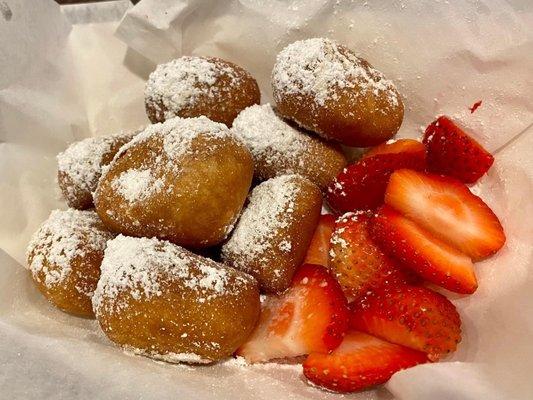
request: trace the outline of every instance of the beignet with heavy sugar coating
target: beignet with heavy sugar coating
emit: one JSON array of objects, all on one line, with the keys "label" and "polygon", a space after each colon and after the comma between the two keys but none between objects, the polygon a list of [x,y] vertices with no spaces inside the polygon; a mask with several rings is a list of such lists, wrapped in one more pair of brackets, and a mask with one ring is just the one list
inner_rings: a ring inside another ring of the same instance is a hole
[{"label": "beignet with heavy sugar coating", "polygon": [[398,130],[402,122],[404,109],[400,96],[392,82],[388,80],[365,60],[356,56],[353,51],[329,39],[321,38],[313,38],[292,43],[283,49],[278,55],[272,74],[273,93],[278,112],[307,129],[311,130],[328,139],[332,139],[348,146],[366,147],[378,144],[391,138]]},{"label": "beignet with heavy sugar coating", "polygon": [[94,317],[91,304],[91,298],[100,276],[100,267],[107,241],[115,236],[106,229],[94,211],[82,211],[69,209],[64,211],[54,210],[33,236],[27,248],[27,260],[32,279],[41,293],[54,305],[65,312],[79,316],[88,317]]},{"label": "beignet with heavy sugar coating", "polygon": [[95,190],[103,168],[105,165],[109,164],[120,147],[133,139],[136,133],[124,133],[112,136],[90,137],[83,140],[72,143],[68,148],[57,156],[58,168],[58,183],[64,197],[69,207],[83,210],[93,207],[93,196],[92,194]]},{"label": "beignet with heavy sugar coating", "polygon": [[346,165],[347,161],[339,146],[328,143],[315,136],[310,136],[291,126],[277,115],[270,104],[251,106],[242,111],[235,120],[232,129],[235,135],[245,143],[251,152],[254,159],[255,175],[260,181],[286,174],[298,174],[307,178],[322,189],[326,188]]},{"label": "beignet with heavy sugar coating", "polygon": [[171,362],[208,363],[230,356],[249,336],[258,320],[260,309],[258,284],[250,275],[197,255],[169,242],[156,239],[126,237],[120,235],[108,243],[102,266],[102,274],[93,298],[94,311],[101,327],[110,340],[123,347],[153,358]]},{"label": "beignet with heavy sugar coating", "polygon": [[266,181],[255,187],[250,196],[249,202],[242,214],[230,238],[222,247],[222,257],[226,263],[255,277],[258,281],[262,290],[269,293],[277,293],[286,289],[290,284],[293,274],[303,261],[321,212],[322,200],[320,189],[308,180],[298,175],[284,175]]},{"label": "beignet with heavy sugar coating", "polygon": [[155,71],[150,76],[145,87],[145,103],[148,116],[153,123],[162,122],[170,118],[177,116],[185,118],[190,117],[206,116],[212,120],[231,126],[233,121],[240,111],[249,106],[260,102],[260,92],[256,81],[247,71],[235,64],[215,57],[202,57],[184,56],[166,63],[158,65]]},{"label": "beignet with heavy sugar coating", "polygon": [[95,207],[102,220],[111,230],[132,236],[162,238],[183,246],[196,248],[213,246],[224,240],[232,228],[246,199],[251,183],[253,172],[253,163],[250,153],[243,144],[234,137],[226,126],[203,117],[186,119],[176,118],[148,127],[120,150],[101,178],[95,196]]}]

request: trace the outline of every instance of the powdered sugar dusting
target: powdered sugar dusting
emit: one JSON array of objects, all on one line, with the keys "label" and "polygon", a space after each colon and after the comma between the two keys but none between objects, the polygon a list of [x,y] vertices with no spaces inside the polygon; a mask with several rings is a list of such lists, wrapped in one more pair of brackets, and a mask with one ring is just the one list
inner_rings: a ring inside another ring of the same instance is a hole
[{"label": "powdered sugar dusting", "polygon": [[75,201],[79,190],[86,191],[92,193],[95,189],[102,170],[104,156],[109,153],[115,145],[129,141],[134,134],[126,133],[114,136],[92,137],[73,143],[64,151],[57,155],[58,171],[68,176],[73,185],[68,186],[64,194],[68,201]]},{"label": "powdered sugar dusting", "polygon": [[[178,246],[162,240],[145,238],[134,238],[121,235],[108,242],[101,268],[101,277],[93,298],[93,307],[97,316],[104,299],[113,299],[123,292],[127,292],[136,300],[146,299],[163,295],[162,286],[165,282],[178,279],[183,285],[199,293],[199,300],[205,301],[217,296],[225,294],[230,277],[227,269],[212,260],[201,258]],[[115,307],[121,308],[123,305],[112,302]],[[238,275],[237,280],[245,279]]]},{"label": "powdered sugar dusting", "polygon": [[164,183],[161,178],[155,178],[149,169],[137,170],[133,169],[122,172],[122,173],[112,181],[112,188],[118,192],[125,199],[129,202],[141,201],[146,199],[161,191]]},{"label": "powdered sugar dusting", "polygon": [[163,139],[163,147],[166,155],[169,159],[174,160],[191,151],[191,144],[199,135],[214,138],[233,138],[233,136],[228,128],[223,124],[212,121],[204,116],[192,118],[183,118],[177,117],[169,119],[162,123],[153,124],[148,126],[131,141],[120,148],[114,160],[119,158],[128,150],[137,144],[145,142],[151,138],[158,137]]},{"label": "powdered sugar dusting", "polygon": [[[107,241],[113,237],[111,233],[103,230],[101,222],[95,212],[69,209],[65,211],[54,210],[33,236],[27,248],[27,254],[29,262],[29,267],[34,279],[48,287],[59,285],[68,277],[72,269],[71,265],[74,259],[84,257],[87,250],[98,251],[103,251]],[[85,289],[79,287],[78,291],[83,294]],[[41,279],[40,275],[44,275],[44,279]]]},{"label": "powdered sugar dusting", "polygon": [[163,354],[156,352],[152,351],[148,351],[136,348],[129,346],[125,346],[123,350],[125,354],[132,355],[139,355],[151,358],[155,360],[178,364],[180,363],[193,364],[207,364],[212,363],[212,360],[207,359],[203,358],[199,355],[194,353],[175,353],[171,352]]},{"label": "powdered sugar dusting", "polygon": [[[229,259],[231,254],[238,254],[244,256],[236,261],[237,267],[246,271],[247,267],[247,260],[261,258],[264,253],[272,248],[275,235],[279,230],[288,226],[291,214],[294,212],[296,195],[300,191],[297,179],[302,179],[296,175],[284,175],[264,182],[256,187],[251,193],[248,204],[236,226],[231,237],[223,247],[222,256]],[[290,243],[281,242],[279,249],[283,252],[288,252],[292,249]]]},{"label": "powdered sugar dusting", "polygon": [[269,164],[280,163],[285,164],[293,158],[300,160],[302,159],[301,155],[307,151],[312,139],[286,123],[275,114],[270,104],[263,105],[254,105],[243,110],[234,121],[232,129],[233,133],[246,144],[255,158],[261,157]]},{"label": "powdered sugar dusting", "polygon": [[370,91],[377,95],[381,92],[387,93],[387,99],[393,105],[397,105],[399,101],[398,96],[391,81],[385,79],[380,72],[370,67],[365,67],[361,59],[355,56],[352,52],[329,39],[321,38],[314,38],[306,40],[297,41],[284,48],[278,55],[272,74],[272,82],[274,90],[274,97],[276,101],[280,101],[280,94],[302,94],[311,96],[319,106],[324,106],[328,100],[336,100],[335,89],[358,88],[352,92],[356,95],[359,89],[363,93]]},{"label": "powdered sugar dusting", "polygon": [[181,110],[195,105],[201,96],[213,97],[218,96],[220,91],[226,90],[227,86],[220,87],[214,84],[224,75],[229,81],[229,86],[237,84],[240,78],[235,69],[214,58],[184,56],[164,64],[160,64],[150,75],[146,85],[145,92],[146,103],[152,106],[165,120],[177,116]]}]

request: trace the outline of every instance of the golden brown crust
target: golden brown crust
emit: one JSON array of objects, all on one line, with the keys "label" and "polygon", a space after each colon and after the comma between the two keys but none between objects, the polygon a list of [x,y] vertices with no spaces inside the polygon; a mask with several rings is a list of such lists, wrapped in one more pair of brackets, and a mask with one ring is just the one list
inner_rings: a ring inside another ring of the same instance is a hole
[{"label": "golden brown crust", "polygon": [[[189,252],[169,243],[165,244],[155,239],[119,237],[110,243],[102,268],[102,278],[93,300],[98,321],[104,332],[113,342],[147,356],[173,362],[199,363],[216,361],[229,356],[245,341],[254,328],[259,316],[260,307],[258,286],[256,281],[248,275]],[[159,249],[156,258],[150,258],[151,251],[139,252],[133,246],[118,251],[127,253],[131,251],[130,257],[147,257],[143,260],[133,260],[121,258],[124,264],[118,265],[108,260],[118,257],[107,253],[116,251],[117,240],[126,243],[134,241],[148,243],[145,248],[150,248],[155,241]],[[123,278],[118,285],[116,271],[132,281],[125,282]],[[135,281],[135,276],[142,272],[142,281]],[[180,265],[181,260],[186,260],[186,264]],[[167,260],[160,261],[167,255]]]},{"label": "golden brown crust", "polygon": [[63,211],[55,210],[43,224],[34,236],[28,247],[28,263],[32,278],[38,289],[50,302],[63,311],[80,317],[94,317],[91,302],[92,293],[95,289],[100,276],[100,267],[104,252],[106,241],[113,238],[113,234],[107,231],[95,213],[91,211],[81,211],[71,210]]},{"label": "golden brown crust", "polygon": [[317,133],[325,138],[335,140],[348,146],[365,147],[379,144],[389,139],[398,131],[403,119],[404,108],[399,94],[394,86],[388,81],[364,59],[356,57],[354,53],[344,46],[333,44],[329,41],[322,39],[326,44],[328,56],[343,66],[351,65],[343,79],[338,82],[338,77],[332,78],[327,93],[323,87],[320,98],[314,90],[298,90],[298,79],[287,82],[279,77],[288,66],[282,62],[277,62],[273,76],[273,92],[278,112],[285,117],[291,119],[301,126]]},{"label": "golden brown crust", "polygon": [[[250,187],[253,173],[253,162],[247,149],[229,135],[214,137],[206,130],[193,138],[185,152],[176,157],[170,157],[165,150],[164,135],[156,134],[131,146],[114,160],[106,174],[102,178],[98,186],[96,196],[96,209],[102,220],[111,230],[133,236],[156,237],[169,240],[180,245],[199,248],[213,246],[223,241],[231,229],[243,205]],[[117,183],[130,171],[138,173],[147,171],[153,184],[158,184],[158,190],[146,197],[128,200],[117,188]],[[185,125],[172,133],[178,140],[180,136],[179,129],[186,129]],[[160,128],[154,125],[151,129],[156,130]],[[205,119],[210,125],[214,123]]]},{"label": "golden brown crust", "polygon": [[258,281],[263,291],[269,293],[278,293],[288,288],[295,270],[303,261],[321,212],[322,198],[319,188],[308,180],[296,175],[285,175],[265,182],[254,189],[249,204],[245,209],[231,237],[224,246],[222,252],[225,262],[254,276]]},{"label": "golden brown crust", "polygon": [[[231,62],[215,57],[183,57],[167,64],[175,63],[177,69],[183,64],[200,59],[208,61],[215,71],[215,83],[199,82],[193,82],[190,86],[198,90],[194,97],[184,104],[178,103],[168,99],[173,95],[172,91],[178,90],[191,91],[188,87],[178,89],[173,85],[164,85],[163,79],[168,82],[168,76],[173,73],[168,66],[169,73],[162,78],[157,76],[157,70],[151,76],[147,85],[145,100],[145,105],[147,114],[152,123],[162,122],[169,118],[177,116],[184,118],[197,117],[203,115],[214,121],[223,123],[230,127],[240,111],[247,107],[260,102],[260,92],[257,82],[246,70]],[[196,71],[188,66],[183,74],[176,76],[183,79],[195,73],[200,73],[204,71]]]}]

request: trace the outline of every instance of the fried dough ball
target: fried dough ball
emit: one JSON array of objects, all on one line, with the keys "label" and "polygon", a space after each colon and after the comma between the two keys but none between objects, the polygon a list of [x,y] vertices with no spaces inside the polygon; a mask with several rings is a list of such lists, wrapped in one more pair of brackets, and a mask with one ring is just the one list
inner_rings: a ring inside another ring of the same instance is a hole
[{"label": "fried dough ball", "polygon": [[101,174],[102,167],[109,164],[120,147],[128,142],[133,138],[135,133],[126,133],[118,135],[101,137],[92,137],[73,143],[64,151],[57,156],[58,168],[58,183],[65,199],[69,207],[83,210],[93,207],[93,198],[92,194],[95,190]]},{"label": "fried dough ball", "polygon": [[186,56],[158,65],[155,71],[151,73],[145,88],[145,104],[148,117],[153,123],[162,122],[170,118],[177,116],[185,118],[190,117],[206,116],[212,120],[231,126],[233,121],[240,111],[249,106],[260,102],[260,92],[256,81],[246,70],[230,62],[215,57],[199,57]]},{"label": "fried dough ball", "polygon": [[254,105],[242,111],[235,120],[232,129],[235,135],[245,143],[251,152],[254,159],[254,167],[256,179],[263,180],[286,174],[298,174],[307,178],[324,190],[347,164],[346,158],[339,147],[328,143],[315,136],[310,136],[289,125],[275,113],[269,103],[265,105]]},{"label": "fried dough ball", "polygon": [[278,55],[272,74],[272,86],[278,112],[307,129],[311,130],[328,139],[332,139],[348,146],[365,147],[376,145],[389,139],[397,132],[403,119],[404,108],[400,96],[392,82],[385,79],[382,73],[376,70],[365,60],[356,56],[351,50],[329,39],[315,38],[295,42],[284,48]]},{"label": "fried dough ball", "polygon": [[225,125],[211,121],[205,117],[188,119],[174,118],[163,123],[149,126],[121,149],[100,179],[95,196],[96,211],[109,229],[126,235],[166,239],[182,246],[198,248],[213,246],[223,241],[231,230],[247,197],[253,174],[253,163],[250,153],[243,144],[234,137]]},{"label": "fried dough ball", "polygon": [[257,279],[263,292],[278,293],[288,288],[295,270],[303,261],[321,212],[322,199],[320,189],[308,180],[298,175],[284,175],[263,182],[252,191],[249,202],[229,239],[222,249],[223,260],[233,267],[248,273]]},{"label": "fried dough ball", "polygon": [[27,261],[33,280],[40,291],[50,302],[60,309],[68,313],[84,317],[94,317],[91,302],[91,298],[100,276],[100,267],[107,241],[115,237],[104,226],[94,211],[82,211],[70,209],[65,211],[54,210],[33,236],[28,246],[27,253]]},{"label": "fried dough ball", "polygon": [[228,357],[245,341],[252,331],[258,319],[260,310],[258,283],[249,275],[197,255],[169,242],[156,239],[126,237],[120,235],[108,244],[102,264],[102,274],[93,298],[94,311],[101,327],[110,340],[123,347],[150,357],[171,362],[207,363]]}]

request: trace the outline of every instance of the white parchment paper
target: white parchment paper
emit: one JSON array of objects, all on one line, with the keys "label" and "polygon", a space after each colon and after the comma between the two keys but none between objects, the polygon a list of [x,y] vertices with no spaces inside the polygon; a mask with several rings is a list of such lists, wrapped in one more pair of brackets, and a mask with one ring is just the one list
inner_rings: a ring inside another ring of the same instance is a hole
[{"label": "white parchment paper", "polygon": [[[451,296],[462,316],[465,335],[457,353],[444,362],[424,365],[396,374],[386,387],[344,397],[356,399],[533,399],[533,273],[533,149],[533,5],[527,1],[302,1],[144,0],[128,11],[119,26],[118,17],[129,7],[126,1],[70,7],[62,11],[52,0],[1,0],[0,11],[0,399],[313,399],[344,398],[304,385],[298,368],[265,366],[246,369],[233,365],[194,368],[166,365],[123,354],[103,337],[95,322],[71,317],[54,309],[37,292],[24,269],[24,249],[29,237],[53,207],[64,207],[55,190],[55,155],[75,139],[136,128],[148,122],[143,109],[143,82],[155,64],[183,54],[216,55],[245,66],[259,81],[265,102],[270,100],[269,75],[277,52],[293,40],[317,36],[329,36],[351,47],[397,82],[406,104],[406,118],[399,135],[413,137],[438,114],[446,113],[461,121],[496,157],[495,167],[474,188],[501,218],[509,240],[499,255],[476,265],[480,288],[470,297]],[[484,104],[472,115],[467,107],[479,99]]]}]

